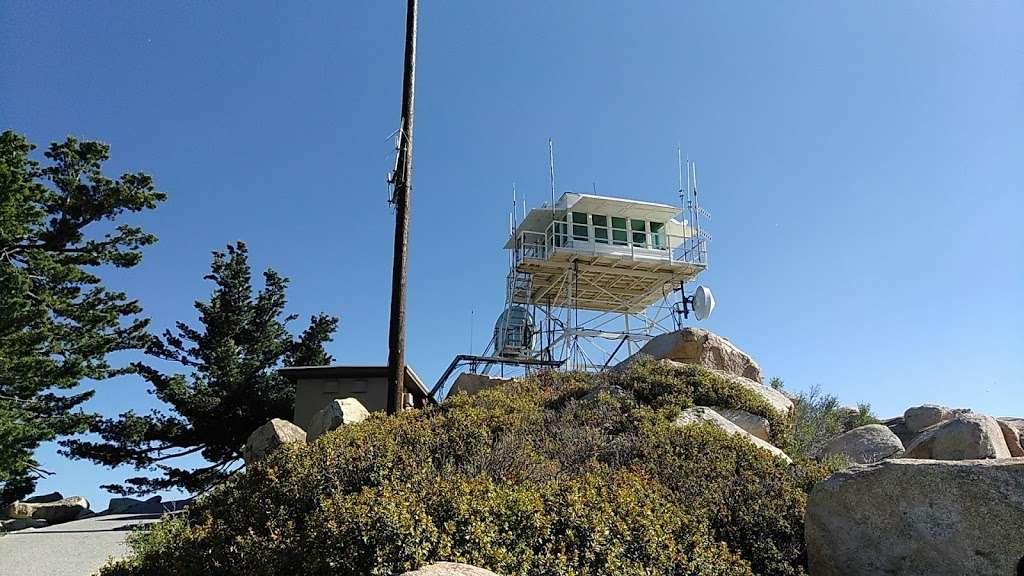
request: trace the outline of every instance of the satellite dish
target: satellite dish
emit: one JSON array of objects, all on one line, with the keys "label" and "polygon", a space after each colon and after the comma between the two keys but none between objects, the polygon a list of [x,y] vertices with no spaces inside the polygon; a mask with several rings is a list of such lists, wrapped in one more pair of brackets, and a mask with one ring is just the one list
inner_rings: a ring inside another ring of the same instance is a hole
[{"label": "satellite dish", "polygon": [[714,309],[715,305],[715,300],[711,290],[703,286],[698,286],[692,297],[692,303],[696,318],[699,321],[704,320],[710,316]]}]

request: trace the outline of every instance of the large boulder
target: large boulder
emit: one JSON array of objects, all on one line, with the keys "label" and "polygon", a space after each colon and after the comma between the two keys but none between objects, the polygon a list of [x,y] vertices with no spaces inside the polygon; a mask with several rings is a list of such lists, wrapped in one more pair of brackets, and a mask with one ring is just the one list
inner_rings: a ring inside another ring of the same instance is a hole
[{"label": "large boulder", "polygon": [[42,503],[14,502],[6,508],[6,516],[10,518],[44,520],[50,524],[62,523],[77,519],[82,515],[89,512],[89,503],[85,498],[78,496],[74,496],[55,501]]},{"label": "large boulder", "polygon": [[913,576],[1018,575],[1018,565],[1024,554],[1024,460],[945,461],[894,459],[863,466],[854,466],[833,475],[815,485],[808,499],[805,532],[810,573],[814,576],[871,576],[883,574]]},{"label": "large boulder", "polygon": [[243,457],[246,463],[250,464],[261,459],[282,445],[288,443],[306,443],[306,433],[299,427],[292,423],[282,419],[274,418],[251,433],[243,449]]},{"label": "large boulder", "polygon": [[45,527],[49,524],[46,520],[27,518],[13,518],[15,519],[0,520],[0,533],[5,532],[10,532],[32,528],[41,528]]},{"label": "large boulder", "polygon": [[46,503],[55,502],[63,499],[65,497],[59,492],[51,492],[53,493],[44,494],[30,497],[23,500],[21,502],[30,503]]},{"label": "large boulder", "polygon": [[677,426],[708,422],[729,433],[740,437],[784,460],[789,464],[793,461],[782,450],[767,442],[753,435],[725,418],[712,409],[707,407],[696,406],[685,410],[674,422]]},{"label": "large boulder", "polygon": [[1024,449],[1022,449],[1020,434],[1017,428],[1002,420],[996,419],[999,426],[1011,457],[1024,457]]},{"label": "large boulder", "polygon": [[1010,458],[1010,453],[996,419],[991,417],[972,413],[962,413],[953,418],[932,426],[920,432],[906,448],[905,457],[939,460],[964,460],[998,458]]},{"label": "large boulder", "polygon": [[904,447],[898,436],[883,424],[871,424],[855,428],[832,439],[822,450],[822,456],[841,456],[856,464],[865,464],[879,461],[888,458],[897,457],[903,452]]},{"label": "large boulder", "polygon": [[493,572],[482,568],[466,564],[448,562],[436,562],[413,571],[404,572],[401,576],[500,576]]},{"label": "large boulder", "polygon": [[[657,359],[665,359],[702,366],[727,372],[763,384],[763,375],[757,363],[748,355],[726,339],[706,330],[698,328],[687,327],[678,331],[662,334],[648,341],[637,354],[645,354]],[[619,367],[627,364],[631,361],[627,358]]]},{"label": "large boulder", "polygon": [[911,431],[907,428],[904,417],[900,416],[881,421],[881,423],[890,429],[900,440],[903,446],[907,446],[917,434]]},{"label": "large boulder", "polygon": [[[794,407],[793,401],[781,391],[766,385],[757,382],[748,378],[740,376],[721,370],[712,369],[711,372],[716,374],[755,393],[766,401],[771,407],[782,415],[787,415],[791,413]],[[666,359],[664,362],[673,362]]]},{"label": "large boulder", "polygon": [[717,407],[713,407],[713,410],[723,417],[752,435],[765,441],[770,441],[770,425],[767,419],[743,410]]},{"label": "large boulder", "polygon": [[307,431],[307,441],[311,441],[325,433],[345,425],[363,421],[370,415],[368,410],[356,398],[344,398],[334,400],[311,418]]},{"label": "large boulder", "polygon": [[1024,456],[1024,419],[1008,417],[996,418],[1002,430],[1012,456],[1017,457]]},{"label": "large boulder", "polygon": [[509,382],[513,379],[507,378],[491,377],[491,376],[469,372],[463,372],[458,377],[450,388],[448,395],[463,393],[464,394],[474,394],[482,390]]},{"label": "large boulder", "polygon": [[164,506],[162,502],[162,497],[158,495],[145,500],[141,500],[127,497],[110,498],[105,514],[156,514],[164,512]]},{"label": "large boulder", "polygon": [[911,433],[919,433],[925,429],[945,421],[950,420],[960,414],[969,413],[971,410],[963,409],[953,409],[938,405],[927,404],[907,409],[904,414],[904,424]]}]

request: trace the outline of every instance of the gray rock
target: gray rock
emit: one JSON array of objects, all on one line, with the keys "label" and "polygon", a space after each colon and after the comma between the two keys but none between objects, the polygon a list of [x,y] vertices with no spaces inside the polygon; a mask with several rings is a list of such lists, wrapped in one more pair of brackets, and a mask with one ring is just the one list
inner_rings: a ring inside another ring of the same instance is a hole
[{"label": "gray rock", "polygon": [[966,413],[970,413],[970,410],[964,409],[953,409],[938,405],[927,404],[907,409],[904,414],[904,421],[908,430],[913,433],[917,433],[922,431],[927,428],[951,419],[960,414]]},{"label": "gray rock", "polygon": [[788,463],[793,462],[782,450],[767,442],[753,435],[725,418],[712,409],[707,407],[696,406],[685,410],[674,422],[677,426],[682,426],[705,422],[713,424],[726,432],[740,437],[784,460]]},{"label": "gray rock", "polygon": [[493,572],[482,568],[466,564],[449,562],[438,562],[422,567],[417,570],[405,572],[400,576],[500,576]]},{"label": "gray rock", "polygon": [[886,426],[881,424],[870,424],[853,429],[832,439],[823,449],[822,456],[843,456],[853,463],[864,464],[875,462],[888,458],[897,457],[903,452],[904,448],[898,436]]},{"label": "gray rock", "polygon": [[917,434],[909,430],[906,426],[904,418],[901,416],[882,421],[882,424],[888,427],[900,440],[903,446],[907,446]]},{"label": "gray rock", "polygon": [[9,518],[13,518],[45,520],[50,524],[56,524],[77,519],[85,512],[89,510],[89,504],[85,498],[78,496],[74,496],[56,501],[43,503],[14,502],[7,507],[6,514]]},{"label": "gray rock", "polygon": [[501,385],[510,382],[512,378],[500,378],[469,372],[463,372],[457,378],[449,390],[448,395],[460,394],[474,394],[491,387]]},{"label": "gray rock", "polygon": [[585,402],[593,400],[602,395],[608,395],[618,399],[630,402],[635,402],[635,397],[633,393],[617,385],[599,385],[580,398],[579,402]]},{"label": "gray rock", "polygon": [[1024,419],[1011,417],[1002,417],[996,418],[1004,432],[1004,439],[1006,437],[1011,455],[1016,456],[1014,453],[1015,447],[1010,445],[1011,441],[1007,436],[1006,428],[1011,429],[1010,436],[1016,435],[1017,439],[1016,446],[1024,451]]},{"label": "gray rock", "polygon": [[54,502],[64,499],[63,495],[59,492],[52,492],[52,493],[34,496],[22,500],[22,502],[29,503],[47,503]]},{"label": "gray rock", "polygon": [[32,528],[42,528],[48,525],[47,520],[27,518],[14,518],[0,521],[0,531],[5,532],[12,532]]},{"label": "gray rock", "polygon": [[905,457],[941,460],[965,460],[995,458],[1009,458],[1010,454],[997,421],[992,417],[971,413],[961,413],[952,419],[941,422],[922,431],[906,448]]},{"label": "gray rock", "polygon": [[345,425],[357,423],[366,419],[370,415],[367,409],[356,398],[345,398],[334,400],[311,418],[307,431],[307,441],[311,441],[328,432]]},{"label": "gray rock", "polygon": [[1000,428],[1011,457],[1024,457],[1024,449],[1022,449],[1020,434],[1017,428],[1009,423],[1002,420],[996,419]]},{"label": "gray rock", "polygon": [[[700,365],[705,367],[724,371],[763,384],[763,375],[757,363],[747,354],[735,346],[728,340],[709,331],[699,328],[687,327],[677,331],[660,335],[648,341],[637,354],[645,354],[657,359],[666,359],[680,362]],[[631,357],[616,367],[628,365]]]},{"label": "gray rock", "polygon": [[155,496],[146,500],[141,500],[127,497],[121,498],[111,498],[107,507],[106,514],[151,514],[162,513],[164,509],[161,496]]},{"label": "gray rock", "polygon": [[1024,533],[1024,460],[945,461],[894,459],[863,466],[854,466],[831,476],[815,485],[808,499],[805,532],[810,574],[817,576],[859,576],[892,575],[917,576],[1016,575],[1024,548],[1020,535]]},{"label": "gray rock", "polygon": [[243,449],[243,457],[247,465],[256,462],[286,443],[306,443],[306,433],[299,427],[292,423],[282,419],[274,418],[251,433]]},{"label": "gray rock", "polygon": [[713,410],[734,424],[756,437],[767,442],[770,442],[770,425],[767,419],[743,410],[717,407],[713,407]]},{"label": "gray rock", "polygon": [[750,379],[730,373],[725,371],[712,369],[712,372],[734,383],[754,392],[766,401],[778,412],[783,416],[791,414],[794,406],[793,401],[788,398],[785,394],[769,386],[761,384]]}]

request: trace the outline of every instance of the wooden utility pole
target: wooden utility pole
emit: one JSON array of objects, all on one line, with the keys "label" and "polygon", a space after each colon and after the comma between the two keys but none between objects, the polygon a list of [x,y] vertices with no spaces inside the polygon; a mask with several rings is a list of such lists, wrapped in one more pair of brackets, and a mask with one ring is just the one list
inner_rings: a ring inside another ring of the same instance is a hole
[{"label": "wooden utility pole", "polygon": [[403,407],[405,364],[405,311],[407,276],[407,256],[410,201],[412,185],[412,163],[415,89],[415,67],[418,13],[418,0],[407,0],[406,31],[401,119],[399,136],[398,159],[394,176],[394,194],[393,199],[396,217],[389,339],[388,376],[388,398],[387,409],[389,414],[397,414]]}]

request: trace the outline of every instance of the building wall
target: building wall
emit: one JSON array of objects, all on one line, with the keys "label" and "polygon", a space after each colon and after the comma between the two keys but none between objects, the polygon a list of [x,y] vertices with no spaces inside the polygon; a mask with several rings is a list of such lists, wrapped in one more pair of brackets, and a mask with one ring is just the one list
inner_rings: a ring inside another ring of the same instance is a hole
[{"label": "building wall", "polygon": [[299,379],[296,384],[296,389],[294,423],[305,430],[313,416],[335,399],[352,398],[358,399],[369,412],[387,410],[387,378],[382,376],[377,377],[334,379]]}]

